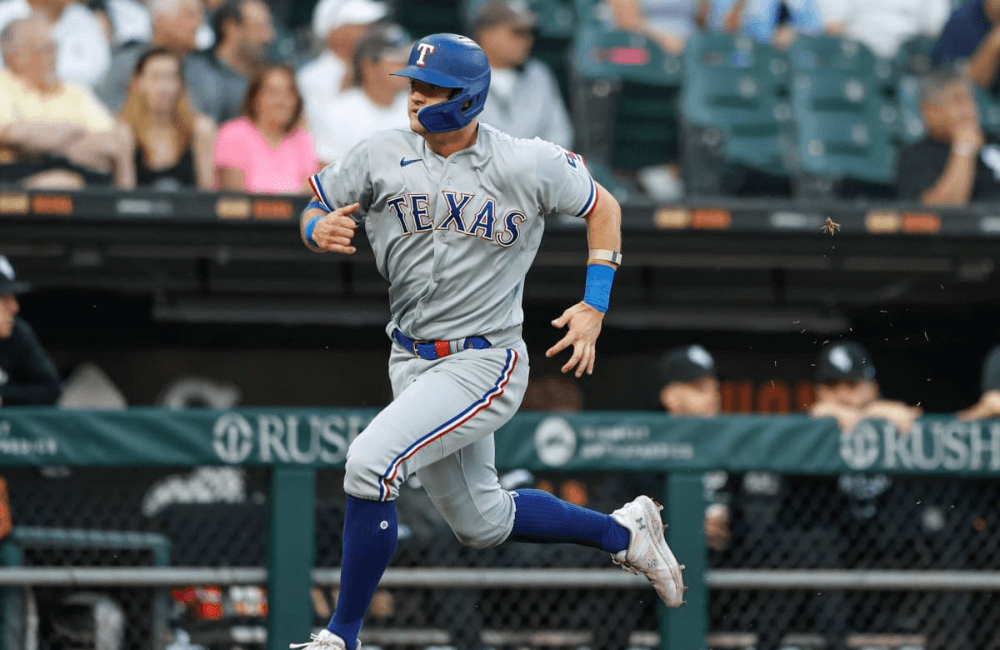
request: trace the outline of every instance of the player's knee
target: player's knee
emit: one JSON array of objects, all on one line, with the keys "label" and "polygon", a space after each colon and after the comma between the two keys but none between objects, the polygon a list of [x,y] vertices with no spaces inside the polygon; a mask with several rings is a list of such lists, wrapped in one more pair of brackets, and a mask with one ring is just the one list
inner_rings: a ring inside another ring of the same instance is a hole
[{"label": "player's knee", "polygon": [[360,498],[381,499],[383,495],[379,492],[379,485],[381,477],[372,464],[372,459],[366,458],[363,453],[353,453],[349,452],[345,462],[344,488],[346,493]]},{"label": "player's knee", "polygon": [[510,531],[500,527],[474,526],[460,526],[453,526],[453,531],[459,541],[466,546],[479,549],[491,548],[499,545],[506,539]]}]

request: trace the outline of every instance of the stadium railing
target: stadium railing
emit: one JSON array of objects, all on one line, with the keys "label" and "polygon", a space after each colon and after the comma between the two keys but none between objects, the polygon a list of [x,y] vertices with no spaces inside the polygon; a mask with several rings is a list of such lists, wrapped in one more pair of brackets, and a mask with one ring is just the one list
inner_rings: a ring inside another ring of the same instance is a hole
[{"label": "stadium railing", "polygon": [[[986,647],[994,635],[998,606],[990,596],[1000,589],[995,521],[1000,467],[1000,422],[970,423],[937,416],[922,419],[908,435],[880,422],[866,421],[850,434],[840,434],[832,420],[812,420],[802,416],[687,419],[646,413],[608,412],[561,415],[523,412],[497,434],[497,466],[570,477],[605,471],[618,488],[631,477],[666,474],[661,486],[668,540],[687,569],[688,605],[673,611],[656,604],[656,626],[640,615],[654,610],[645,580],[608,566],[605,554],[540,555],[525,564],[524,557],[473,551],[471,568],[441,556],[420,567],[403,552],[386,576],[382,587],[405,590],[394,606],[401,618],[406,607],[445,606],[426,592],[453,587],[460,594],[482,592],[483,637],[499,647],[516,641],[546,648],[588,643],[600,610],[590,599],[613,596],[637,609],[631,643],[666,648],[741,647],[753,643],[762,627],[779,626],[791,632],[824,632],[824,612],[836,611],[851,632],[852,646],[933,647],[935,635],[965,635],[969,647]],[[334,484],[350,441],[374,415],[374,411],[292,409],[71,411],[31,407],[0,410],[0,469],[8,479],[16,527],[32,519],[32,507],[59,511],[71,526],[123,528],[113,514],[137,504],[147,518],[143,533],[176,531],[170,522],[148,523],[179,503],[191,508],[175,514],[211,542],[201,547],[187,539],[170,539],[170,566],[140,567],[65,561],[0,568],[0,586],[42,590],[59,585],[76,589],[173,587],[175,598],[183,585],[267,585],[266,610],[256,609],[257,625],[233,626],[226,639],[281,649],[322,621],[316,591],[337,584],[336,524],[320,524],[331,504],[341,499]],[[731,494],[772,494],[765,472],[791,480],[776,518],[737,496],[732,541],[724,556],[707,550],[702,523],[710,477],[721,470],[742,478],[744,488]],[[375,621],[369,626],[385,647],[409,648],[448,640],[439,620],[416,630]],[[529,600],[534,611],[554,591],[561,591],[543,625],[518,609],[518,600]],[[880,506],[891,518],[864,515],[893,482],[904,491]],[[261,510],[231,525],[215,506]],[[226,471],[246,471],[242,495],[225,488]],[[223,469],[221,475],[178,478],[176,471],[209,466]],[[798,526],[771,527],[765,538],[753,538],[766,518],[798,522]],[[498,630],[490,610],[503,607],[506,627]],[[923,502],[933,503],[938,510],[898,513]],[[215,480],[214,498],[198,496],[199,479],[203,488]],[[150,638],[131,639],[128,647],[157,647]],[[246,602],[233,605],[242,621],[251,619]],[[584,621],[573,620],[574,610],[586,605]],[[952,614],[932,616],[936,604]]]}]

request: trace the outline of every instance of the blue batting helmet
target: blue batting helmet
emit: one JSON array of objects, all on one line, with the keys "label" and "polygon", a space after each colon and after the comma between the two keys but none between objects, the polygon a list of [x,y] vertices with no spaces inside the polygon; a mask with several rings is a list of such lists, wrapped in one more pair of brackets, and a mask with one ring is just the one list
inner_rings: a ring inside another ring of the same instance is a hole
[{"label": "blue batting helmet", "polygon": [[417,119],[429,132],[436,133],[457,130],[469,124],[484,108],[490,83],[490,67],[486,55],[477,43],[469,38],[454,34],[435,34],[419,40],[413,47],[406,67],[393,74],[445,88],[451,88],[459,91],[451,98],[441,103],[421,108],[417,114]]}]

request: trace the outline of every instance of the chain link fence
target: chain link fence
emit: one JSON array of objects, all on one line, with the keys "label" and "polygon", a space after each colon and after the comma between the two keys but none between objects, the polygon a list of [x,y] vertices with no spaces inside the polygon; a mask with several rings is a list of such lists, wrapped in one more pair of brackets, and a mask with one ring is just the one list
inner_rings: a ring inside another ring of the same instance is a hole
[{"label": "chain link fence", "polygon": [[[772,576],[789,570],[972,571],[985,575],[1000,566],[1000,481],[913,476],[854,475],[823,477],[706,473],[705,495],[728,510],[728,531],[707,550],[711,572],[733,571]],[[15,527],[0,551],[7,567],[199,567],[266,567],[269,472],[253,468],[69,468],[5,469]],[[764,587],[734,580],[710,589],[710,648],[896,648],[936,650],[1000,648],[1000,588],[931,587],[916,580],[910,588],[831,588],[793,581]],[[492,586],[484,582],[455,588],[434,588],[397,581],[377,593],[363,632],[365,647],[387,650],[474,649],[512,650],[561,648],[607,650],[659,647],[657,604],[653,589],[614,587]],[[0,627],[6,648],[142,650],[153,648],[225,650],[261,648],[266,640],[267,602],[263,584],[181,584],[157,587],[36,585],[3,588]],[[459,544],[417,485],[406,485],[398,502],[400,538],[393,569],[503,570],[522,576],[537,568],[613,569],[606,552],[566,545],[507,544],[491,550],[468,549]],[[658,494],[664,486],[664,476],[627,474],[539,475],[515,472],[503,476],[509,487],[538,486],[607,513],[639,492]],[[343,513],[342,470],[319,470],[316,491],[316,567],[330,574],[339,565]],[[319,581],[312,593],[315,625],[324,625],[337,601],[335,580]]]}]

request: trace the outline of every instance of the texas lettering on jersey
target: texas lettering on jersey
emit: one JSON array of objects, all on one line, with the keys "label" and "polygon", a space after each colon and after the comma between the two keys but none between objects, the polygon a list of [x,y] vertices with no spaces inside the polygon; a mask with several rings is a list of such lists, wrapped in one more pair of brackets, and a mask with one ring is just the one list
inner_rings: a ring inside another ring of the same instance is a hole
[{"label": "texas lettering on jersey", "polygon": [[398,222],[402,236],[439,231],[451,231],[493,242],[504,248],[516,245],[521,233],[520,226],[528,217],[522,210],[511,210],[502,215],[497,214],[497,200],[488,196],[480,201],[475,201],[476,195],[443,190],[442,194],[448,210],[447,216],[435,227],[432,217],[428,214],[429,194],[410,193],[393,196],[386,201],[387,206]]}]

